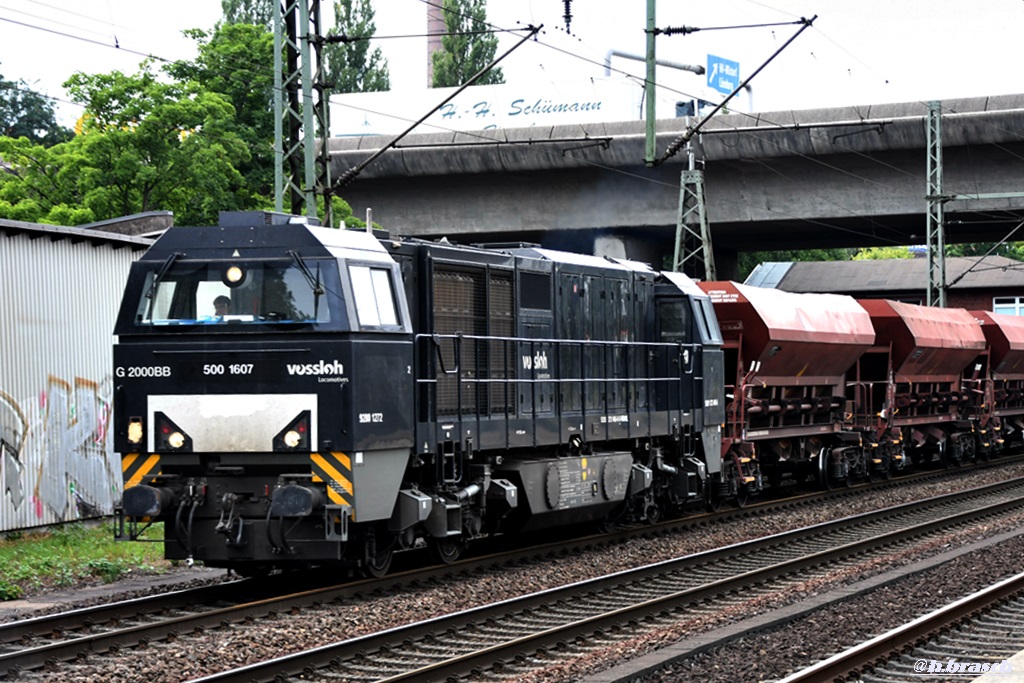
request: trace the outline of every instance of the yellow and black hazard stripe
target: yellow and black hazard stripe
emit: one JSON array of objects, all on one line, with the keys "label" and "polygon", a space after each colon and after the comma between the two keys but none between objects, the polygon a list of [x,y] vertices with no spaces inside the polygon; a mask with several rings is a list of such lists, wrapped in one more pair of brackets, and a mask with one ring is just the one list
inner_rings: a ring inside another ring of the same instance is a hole
[{"label": "yellow and black hazard stripe", "polygon": [[146,477],[159,474],[160,455],[154,454],[147,454],[134,453],[130,454],[125,454],[122,459],[122,469],[124,488],[127,489],[141,483]]},{"label": "yellow and black hazard stripe", "polygon": [[344,453],[311,454],[313,482],[325,482],[327,486],[327,494],[332,504],[339,505],[346,505],[354,509],[354,499],[352,478],[351,459]]}]

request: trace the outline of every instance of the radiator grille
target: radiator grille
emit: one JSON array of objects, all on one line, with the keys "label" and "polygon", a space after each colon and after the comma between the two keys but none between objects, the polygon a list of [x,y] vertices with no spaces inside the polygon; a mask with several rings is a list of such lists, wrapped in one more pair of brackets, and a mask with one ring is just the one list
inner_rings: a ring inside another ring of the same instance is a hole
[{"label": "radiator grille", "polygon": [[512,273],[507,271],[437,269],[434,275],[434,331],[440,336],[442,367],[437,368],[437,415],[505,414],[509,392],[503,381],[487,382],[481,380],[505,380],[507,373],[514,373],[513,350],[510,344],[504,341],[462,338],[461,343],[448,335],[511,337],[514,331]]}]

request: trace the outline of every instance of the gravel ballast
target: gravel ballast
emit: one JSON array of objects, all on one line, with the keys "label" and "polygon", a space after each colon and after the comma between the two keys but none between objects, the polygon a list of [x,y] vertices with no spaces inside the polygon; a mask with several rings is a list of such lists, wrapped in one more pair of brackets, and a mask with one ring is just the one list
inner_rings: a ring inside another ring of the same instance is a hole
[{"label": "gravel ballast", "polygon": [[[633,567],[918,499],[1024,475],[1024,465],[950,479],[892,488],[844,498],[839,506],[820,503],[764,513],[729,525],[710,525],[685,536],[638,539],[614,547],[462,577],[457,583],[410,588],[401,592],[264,619],[197,634],[182,635],[177,641],[130,649],[113,656],[92,657],[72,666],[63,664],[46,673],[22,675],[27,680],[128,681],[177,682],[371,632]],[[717,660],[699,679],[729,681],[771,679],[778,670],[783,672],[815,659],[809,634],[738,646],[734,655],[747,669],[734,665],[730,674],[717,677]],[[619,663],[626,658],[675,641],[689,633],[683,627],[644,637],[631,645],[590,653],[583,659],[530,675],[529,680],[546,681],[576,680]],[[837,573],[826,585],[807,585],[794,590],[788,601],[854,581],[887,568],[865,566]],[[893,559],[894,564],[913,562],[925,553],[942,552],[941,544],[959,545],[1022,523],[1015,519],[973,534],[973,538],[946,537],[937,547]],[[1000,570],[993,558],[1012,557],[1018,570],[1022,546],[1013,551],[986,552],[974,570],[958,568],[975,580]],[[767,600],[750,607],[750,614],[734,613],[719,619],[708,617],[690,630],[708,630],[727,620],[738,620],[778,606]],[[946,599],[959,583],[969,592],[962,574],[945,582],[925,582],[935,600]],[[858,611],[877,621],[878,611],[902,619],[911,614],[902,606]],[[836,634],[849,636],[856,632],[849,623],[835,626]],[[869,621],[860,628],[863,632],[885,630]],[[810,626],[809,633],[828,633],[830,629]],[[921,600],[919,611],[930,609],[928,600]],[[774,657],[781,652],[791,653],[775,663]],[[691,668],[684,678],[692,678],[697,670]],[[665,681],[681,679],[666,674]],[[709,666],[695,661],[690,667]]]}]

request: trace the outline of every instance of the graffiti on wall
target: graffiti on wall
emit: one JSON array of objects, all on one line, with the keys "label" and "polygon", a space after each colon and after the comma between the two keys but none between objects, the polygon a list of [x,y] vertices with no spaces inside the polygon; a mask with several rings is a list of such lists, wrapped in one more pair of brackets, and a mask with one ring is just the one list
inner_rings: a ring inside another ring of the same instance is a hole
[{"label": "graffiti on wall", "polygon": [[0,389],[0,494],[0,520],[8,530],[20,526],[31,526],[111,514],[121,488],[120,468],[111,450],[108,431],[111,414],[112,379],[109,375],[100,382],[80,377],[70,381],[51,375],[38,395],[17,400]]}]

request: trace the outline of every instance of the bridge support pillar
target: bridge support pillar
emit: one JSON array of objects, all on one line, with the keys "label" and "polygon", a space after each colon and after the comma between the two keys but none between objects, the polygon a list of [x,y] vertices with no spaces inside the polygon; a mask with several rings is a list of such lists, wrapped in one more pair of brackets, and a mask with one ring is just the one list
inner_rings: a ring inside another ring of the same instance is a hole
[{"label": "bridge support pillar", "polygon": [[647,263],[657,270],[665,270],[670,268],[670,264],[665,260],[670,253],[669,237],[662,241],[652,239],[648,236],[644,237],[636,237],[616,235],[600,235],[595,238],[593,250],[594,255],[607,257],[628,259]]}]

